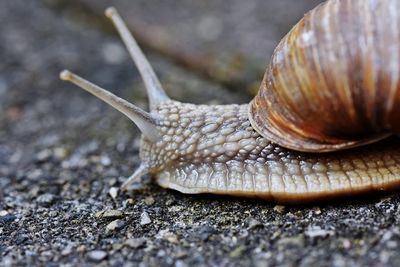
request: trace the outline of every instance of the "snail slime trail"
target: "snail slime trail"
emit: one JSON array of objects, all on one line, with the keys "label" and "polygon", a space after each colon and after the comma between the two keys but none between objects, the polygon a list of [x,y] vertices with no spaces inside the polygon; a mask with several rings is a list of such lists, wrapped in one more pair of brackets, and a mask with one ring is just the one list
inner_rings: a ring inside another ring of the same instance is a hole
[{"label": "snail slime trail", "polygon": [[282,40],[275,50],[257,95],[249,104],[219,105],[198,105],[182,103],[169,99],[152,68],[123,21],[114,8],[107,9],[106,14],[113,22],[122,38],[145,83],[150,103],[150,112],[145,111],[130,103],[68,71],[63,71],[60,75],[62,79],[72,82],[120,111],[135,123],[142,132],[140,151],[141,164],[122,186],[122,190],[128,190],[130,184],[145,174],[151,174],[162,187],[174,189],[184,193],[209,193],[259,198],[284,203],[301,203],[374,192],[400,189],[400,140],[391,135],[397,134],[400,127],[400,91],[399,87],[400,67],[400,0],[329,0],[307,13]]}]

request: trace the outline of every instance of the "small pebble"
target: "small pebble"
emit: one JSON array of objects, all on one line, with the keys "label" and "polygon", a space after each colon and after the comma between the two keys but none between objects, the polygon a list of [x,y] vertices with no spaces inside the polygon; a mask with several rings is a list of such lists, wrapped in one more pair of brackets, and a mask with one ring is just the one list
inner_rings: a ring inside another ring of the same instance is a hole
[{"label": "small pebble", "polygon": [[127,199],[123,202],[123,207],[126,208],[126,207],[134,204],[136,202],[131,198]]},{"label": "small pebble", "polygon": [[145,204],[148,205],[153,205],[155,203],[155,199],[153,197],[149,196],[150,197],[146,197],[144,200]]},{"label": "small pebble", "polygon": [[86,251],[86,246],[85,245],[81,245],[77,247],[77,252],[82,252]]},{"label": "small pebble", "polygon": [[166,206],[170,206],[174,204],[175,200],[176,199],[168,199],[165,203]]},{"label": "small pebble", "polygon": [[17,217],[15,215],[11,214],[7,214],[3,216],[0,216],[0,223],[4,223],[4,224],[13,222]]},{"label": "small pebble", "polygon": [[202,241],[207,241],[213,235],[217,234],[219,232],[216,229],[208,225],[204,225],[206,226],[202,226],[194,230],[196,231],[196,232],[199,236]]},{"label": "small pebble", "polygon": [[5,216],[9,214],[8,211],[4,210],[1,210],[0,213],[0,217],[1,217]]},{"label": "small pebble", "polygon": [[187,256],[188,255],[185,251],[181,250],[179,250],[175,253],[174,257],[175,255],[175,258],[182,258]]},{"label": "small pebble", "polygon": [[165,230],[160,230],[155,237],[158,239],[162,239],[166,240],[171,243],[178,243],[178,236],[175,234],[169,231],[169,229],[163,229]]},{"label": "small pebble", "polygon": [[48,207],[55,203],[55,202],[57,198],[56,196],[50,193],[46,193],[37,197],[36,200],[41,206]]},{"label": "small pebble", "polygon": [[185,261],[180,260],[177,260],[175,263],[175,267],[186,267],[189,265],[184,262]]},{"label": "small pebble", "polygon": [[334,232],[330,230],[325,230],[318,227],[314,227],[316,228],[309,228],[306,232],[305,230],[305,235],[309,237],[309,238],[313,238],[324,237],[334,235]]},{"label": "small pebble", "polygon": [[111,187],[109,190],[109,195],[114,199],[116,199],[117,195],[118,195],[119,189],[116,187]]},{"label": "small pebble", "polygon": [[151,223],[152,222],[147,212],[143,212],[140,217],[140,224],[142,225],[146,225]]},{"label": "small pebble", "polygon": [[18,245],[21,245],[22,244],[29,239],[29,236],[25,234],[18,234],[15,239],[15,243]]},{"label": "small pebble", "polygon": [[158,256],[156,257],[165,257],[166,253],[165,250],[159,250],[156,255]]},{"label": "small pebble", "polygon": [[351,245],[351,243],[349,239],[345,239],[342,241],[342,245],[344,249],[350,249]]},{"label": "small pebble", "polygon": [[178,239],[177,235],[176,235],[172,233],[166,236],[166,240],[171,243],[176,244],[178,243]]},{"label": "small pebble", "polygon": [[283,214],[285,211],[285,206],[281,205],[277,205],[275,206],[274,206],[273,210],[278,213],[281,214]]},{"label": "small pebble", "polygon": [[45,251],[41,252],[41,256],[43,256],[47,258],[51,258],[53,255],[52,251],[46,250],[48,251]]},{"label": "small pebble", "polygon": [[101,156],[100,161],[103,166],[109,166],[111,163],[111,161],[109,157],[107,156]]},{"label": "small pebble", "polygon": [[48,158],[49,160],[52,154],[51,150],[47,149],[44,150],[40,151],[36,156],[36,157],[37,162],[44,162],[48,160]]},{"label": "small pebble", "polygon": [[258,227],[262,227],[263,225],[262,223],[257,220],[253,218],[249,218],[248,221],[248,229],[252,229]]},{"label": "small pebble", "polygon": [[65,159],[67,155],[67,150],[65,148],[61,147],[58,147],[54,149],[54,152],[53,152],[56,159],[61,160]]},{"label": "small pebble", "polygon": [[95,250],[88,253],[88,258],[93,261],[98,262],[102,261],[103,260],[107,257],[107,252],[100,250]]},{"label": "small pebble", "polygon": [[124,213],[122,211],[116,210],[104,210],[96,213],[95,216],[97,218],[101,218],[112,219],[122,218],[124,217]]},{"label": "small pebble", "polygon": [[64,256],[70,255],[72,252],[72,246],[68,246],[66,247],[61,251],[61,255]]},{"label": "small pebble", "polygon": [[314,207],[313,210],[315,215],[320,215],[322,212],[320,208],[318,207]]},{"label": "small pebble", "polygon": [[305,242],[304,237],[305,236],[299,235],[297,236],[289,237],[285,237],[280,239],[277,241],[278,249],[281,250],[286,247],[304,247]]},{"label": "small pebble", "polygon": [[111,186],[115,186],[118,182],[118,178],[116,177],[112,177],[114,178],[109,179],[108,184]]},{"label": "small pebble", "polygon": [[247,248],[243,245],[242,245],[238,247],[233,250],[229,253],[229,256],[233,258],[237,258],[243,255],[246,249]]},{"label": "small pebble", "polygon": [[124,227],[125,226],[125,222],[121,220],[117,219],[118,220],[115,220],[110,223],[106,226],[106,230],[109,231],[113,231],[118,230]]},{"label": "small pebble", "polygon": [[142,238],[129,238],[131,239],[127,239],[124,243],[126,245],[130,247],[131,248],[136,249],[142,247],[146,244],[146,239]]}]

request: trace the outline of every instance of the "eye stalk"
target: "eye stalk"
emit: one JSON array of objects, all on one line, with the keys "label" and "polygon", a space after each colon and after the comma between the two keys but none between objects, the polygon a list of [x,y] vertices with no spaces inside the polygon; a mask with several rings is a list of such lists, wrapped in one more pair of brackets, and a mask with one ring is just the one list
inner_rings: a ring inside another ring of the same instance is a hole
[{"label": "eye stalk", "polygon": [[67,70],[65,70],[60,73],[60,79],[71,82],[83,89],[89,92],[113,107],[125,115],[135,123],[141,131],[146,138],[153,142],[157,142],[159,139],[159,134],[157,128],[157,120],[149,113],[143,110],[131,103],[94,84],[71,72]]},{"label": "eye stalk", "polygon": [[105,14],[112,21],[120,35],[128,51],[136,65],[141,75],[146,87],[149,99],[150,109],[153,110],[157,104],[170,99],[165,92],[162,86],[153,69],[140,48],[124,22],[114,7],[110,7],[106,9]]}]

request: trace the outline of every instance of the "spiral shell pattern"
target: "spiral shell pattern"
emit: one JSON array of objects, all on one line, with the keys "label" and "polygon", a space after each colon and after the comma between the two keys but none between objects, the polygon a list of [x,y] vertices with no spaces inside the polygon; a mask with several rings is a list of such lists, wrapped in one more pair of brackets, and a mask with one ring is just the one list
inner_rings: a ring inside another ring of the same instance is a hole
[{"label": "spiral shell pattern", "polygon": [[250,120],[254,128],[266,138],[284,147],[301,151],[324,152],[348,148],[375,141],[400,131],[400,0],[330,0],[320,5],[308,13],[304,17],[288,34],[280,43],[273,54],[270,65],[266,72],[260,90],[249,106]]}]

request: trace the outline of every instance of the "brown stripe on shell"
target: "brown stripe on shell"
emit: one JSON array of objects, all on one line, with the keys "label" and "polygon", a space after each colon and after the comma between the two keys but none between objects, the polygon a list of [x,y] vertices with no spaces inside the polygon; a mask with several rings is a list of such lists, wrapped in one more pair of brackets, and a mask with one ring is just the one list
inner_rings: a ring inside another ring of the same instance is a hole
[{"label": "brown stripe on shell", "polygon": [[[387,98],[386,111],[386,116],[385,126],[389,128],[390,122],[390,114],[394,106],[395,102],[396,96],[400,90],[398,90],[400,74],[400,67],[399,63],[400,59],[400,47],[395,44],[400,42],[400,35],[399,31],[400,17],[397,11],[400,8],[399,1],[392,1],[388,7],[389,9],[390,19],[396,23],[391,23],[389,28],[392,36],[393,36],[392,43],[390,43],[388,49],[390,56],[389,62],[389,66],[391,74],[391,84],[389,93]],[[398,127],[396,130],[399,131]]]},{"label": "brown stripe on shell", "polygon": [[364,36],[366,44],[364,45],[360,44],[360,48],[362,48],[360,57],[364,60],[363,65],[363,74],[362,78],[363,82],[360,94],[364,96],[365,105],[364,110],[366,115],[369,122],[373,121],[372,113],[371,109],[374,108],[375,100],[375,90],[376,86],[375,79],[376,74],[375,73],[376,64],[375,55],[375,47],[374,49],[375,42],[373,34],[373,29],[374,25],[372,25],[373,21],[372,15],[369,6],[369,1],[365,1],[365,3],[361,3],[359,7],[363,15],[364,13],[362,24],[362,36]]},{"label": "brown stripe on shell", "polygon": [[360,41],[365,42],[364,38],[366,34],[357,34],[360,32],[365,32],[365,28],[363,24],[365,22],[364,18],[358,15],[354,15],[351,11],[357,12],[357,10],[362,10],[363,6],[359,6],[360,2],[356,2],[353,6],[351,1],[345,1],[346,5],[342,6],[345,18],[341,19],[342,23],[341,28],[348,27],[352,27],[347,30],[343,30],[344,38],[344,43],[346,54],[346,58],[353,59],[347,63],[348,67],[348,71],[346,74],[349,78],[349,83],[353,100],[353,107],[355,111],[356,118],[353,125],[348,129],[358,132],[363,132],[369,128],[368,125],[369,121],[367,116],[366,101],[363,91],[364,75],[363,74],[365,62],[364,63],[365,58],[360,55],[361,48],[360,47]]},{"label": "brown stripe on shell", "polygon": [[[346,15],[342,13],[341,6],[332,1],[331,0],[329,8],[324,9],[325,12],[331,12],[331,22],[329,27],[324,28],[324,32],[325,36],[329,36],[328,45],[326,49],[323,48],[323,43],[319,44],[319,52],[323,54],[325,49],[328,53],[329,63],[324,66],[325,72],[327,72],[326,77],[329,77],[333,71],[334,88],[331,89],[338,93],[341,109],[343,112],[343,107],[346,111],[345,113],[347,121],[354,121],[355,117],[355,114],[352,103],[351,91],[349,85],[347,74],[348,74],[348,67],[345,60],[346,54],[342,31],[340,23]],[[324,127],[327,127],[327,134],[336,134],[337,131],[333,130],[330,125],[325,124]],[[344,125],[338,129],[346,129]],[[342,114],[336,114],[337,117]]]},{"label": "brown stripe on shell", "polygon": [[[322,62],[324,55],[320,53],[316,45],[312,45],[307,51],[308,63],[308,68],[311,69],[311,73],[315,73],[315,76],[313,80],[313,88],[310,90],[315,92],[322,96],[316,104],[320,107],[318,115],[319,114],[327,120],[329,124],[333,124],[335,121],[335,116],[340,110],[340,108],[337,101],[330,101],[330,99],[335,99],[337,98],[335,90],[331,90],[331,89],[328,85],[328,81],[329,73],[326,73],[322,68]],[[320,24],[321,16],[324,12],[318,12],[317,13],[318,9],[314,9],[310,14],[310,31],[313,35],[314,41],[315,42],[325,37],[320,33],[324,31],[323,30],[324,25],[321,22]],[[331,81],[329,84],[330,85],[334,84]],[[326,105],[321,105],[320,103],[324,103]],[[327,8],[327,4],[324,8]]]},{"label": "brown stripe on shell", "polygon": [[322,4],[307,14],[288,34],[281,42],[273,55],[259,92],[250,105],[250,119],[254,128],[263,136],[285,147],[302,151],[323,152],[349,148],[378,140],[400,129],[400,104],[400,87],[397,80],[400,76],[399,57],[399,5],[397,0],[331,0]]},{"label": "brown stripe on shell", "polygon": [[[378,130],[386,127],[385,122],[386,120],[385,113],[387,98],[390,94],[390,89],[392,81],[391,72],[387,66],[390,61],[390,55],[388,49],[396,37],[390,34],[386,34],[385,31],[389,29],[390,32],[391,20],[386,18],[381,20],[375,20],[376,28],[373,32],[375,43],[376,55],[380,55],[375,58],[375,67],[377,78],[376,80],[375,97],[374,119],[371,126]],[[383,15],[388,15],[390,12],[390,6],[377,3],[377,6],[370,6],[373,16],[371,17],[379,17]]]}]

